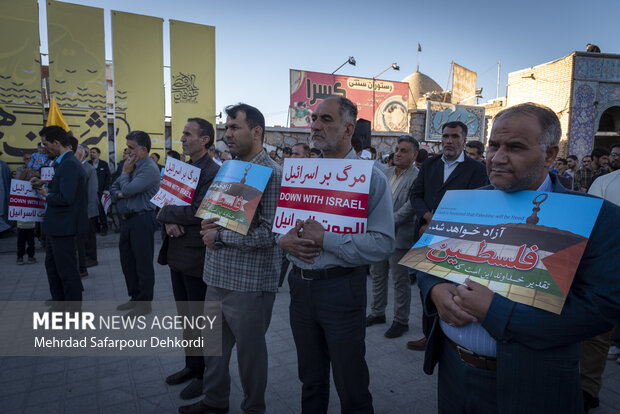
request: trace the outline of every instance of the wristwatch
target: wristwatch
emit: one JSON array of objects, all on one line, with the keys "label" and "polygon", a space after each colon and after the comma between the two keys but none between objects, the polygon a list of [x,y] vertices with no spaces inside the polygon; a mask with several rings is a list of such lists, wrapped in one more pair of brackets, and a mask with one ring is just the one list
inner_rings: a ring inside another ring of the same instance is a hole
[{"label": "wristwatch", "polygon": [[221,235],[221,229],[218,229],[215,236],[215,246],[219,249],[220,249],[226,246],[225,245],[222,240]]}]

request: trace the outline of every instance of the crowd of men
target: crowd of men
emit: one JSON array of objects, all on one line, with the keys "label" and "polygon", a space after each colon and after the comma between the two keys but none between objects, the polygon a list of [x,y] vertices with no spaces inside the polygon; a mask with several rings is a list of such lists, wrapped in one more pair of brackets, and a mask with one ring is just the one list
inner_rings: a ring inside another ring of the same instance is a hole
[{"label": "crowd of men", "polygon": [[[114,175],[97,148],[87,148],[58,126],[42,128],[40,150],[25,158],[18,178],[28,179],[46,199],[46,212],[42,227],[46,248],[45,265],[54,309],[79,309],[87,267],[97,265],[96,232],[105,235],[109,228],[101,197],[108,192],[121,219],[119,252],[129,300],[116,308],[131,317],[150,313],[154,284],[154,234],[161,227],[164,237],[156,262],[169,266],[178,315],[193,315],[203,311],[188,304],[214,300],[222,304],[222,356],[186,356],[184,367],[166,378],[168,385],[187,383],[180,398],[204,397],[198,402],[178,408],[180,413],[228,413],[231,381],[228,361],[235,346],[244,398],[240,408],[247,413],[264,413],[269,351],[265,340],[277,291],[287,273],[290,290],[290,323],[296,347],[303,413],[327,413],[331,376],[335,384],[343,413],[373,413],[373,399],[369,390],[370,374],[365,358],[365,333],[368,326],[386,323],[387,295],[390,274],[394,285],[393,319],[384,336],[397,339],[408,331],[410,316],[422,319],[424,337],[406,343],[410,350],[425,350],[424,372],[430,375],[439,364],[438,405],[440,413],[545,413],[549,412],[580,413],[597,405],[601,373],[608,355],[620,352],[612,343],[614,324],[620,322],[620,245],[617,234],[620,223],[620,144],[594,149],[579,169],[576,157],[557,158],[561,130],[557,116],[548,108],[534,104],[520,104],[496,114],[486,150],[479,141],[467,142],[467,125],[458,121],[443,124],[440,154],[428,154],[411,135],[399,136],[392,156],[373,163],[367,209],[367,231],[362,234],[329,233],[314,219],[300,221],[284,236],[271,232],[283,173],[277,155],[264,150],[265,120],[259,109],[243,104],[226,107],[225,143],[234,158],[273,169],[246,236],[218,225],[217,219],[200,220],[194,215],[224,159],[215,158],[213,125],[200,117],[188,118],[181,139],[184,154],[166,154],[186,161],[202,171],[191,206],[166,206],[158,210],[150,201],[160,185],[159,157],[150,158],[151,140],[147,132],[133,131],[126,136],[126,149]],[[468,279],[462,286],[397,264],[425,231],[446,191],[479,188],[509,192],[524,190],[577,194],[587,192],[605,199],[560,315],[513,302]],[[349,99],[334,95],[322,101],[312,115],[311,144],[297,143],[283,152],[284,157],[342,159],[371,158],[377,154],[352,144],[358,109]],[[34,229],[27,228],[19,239],[18,264],[26,252],[34,261]],[[422,315],[410,315],[411,285],[417,281],[424,311]],[[51,164],[56,172],[49,185],[40,180],[39,168]],[[367,314],[367,272],[372,282],[371,313]],[[187,338],[200,333],[187,331]]]}]

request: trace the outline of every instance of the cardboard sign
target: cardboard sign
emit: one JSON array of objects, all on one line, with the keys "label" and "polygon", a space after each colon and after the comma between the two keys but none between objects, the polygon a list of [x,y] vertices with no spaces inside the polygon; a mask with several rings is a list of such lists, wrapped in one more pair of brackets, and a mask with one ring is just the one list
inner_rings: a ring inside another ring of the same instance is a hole
[{"label": "cardboard sign", "polygon": [[221,226],[242,234],[246,235],[265,188],[272,173],[272,169],[264,166],[236,160],[230,160],[223,163],[204,198],[195,216],[205,219],[210,218],[219,218],[218,223]]},{"label": "cardboard sign", "polygon": [[42,222],[45,214],[45,199],[35,191],[29,181],[11,179],[8,216],[9,220],[28,222]]},{"label": "cardboard sign", "polygon": [[166,205],[175,205],[182,206],[191,204],[197,185],[200,175],[200,169],[168,156],[166,163],[163,177],[161,181],[159,190],[150,201],[160,208]]},{"label": "cardboard sign", "polygon": [[446,193],[422,237],[402,259],[400,264],[456,282],[461,283],[468,277],[510,300],[560,314],[603,201],[596,198],[546,192],[523,191],[510,193],[494,190],[453,190]]},{"label": "cardboard sign", "polygon": [[283,175],[277,210],[272,231],[277,233],[284,234],[294,227],[297,220],[316,219],[328,232],[360,234],[366,232],[368,196],[373,165],[373,161],[346,159],[298,159],[286,158],[283,168]]}]

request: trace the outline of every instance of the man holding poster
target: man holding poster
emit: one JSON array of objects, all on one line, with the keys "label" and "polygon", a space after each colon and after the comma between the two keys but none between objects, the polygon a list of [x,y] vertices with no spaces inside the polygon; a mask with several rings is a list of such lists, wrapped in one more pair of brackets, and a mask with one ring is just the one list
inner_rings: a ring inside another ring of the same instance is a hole
[{"label": "man holding poster", "polygon": [[[342,412],[373,413],[372,397],[369,391],[369,371],[365,360],[366,296],[366,274],[362,265],[386,260],[394,250],[395,243],[392,195],[385,175],[373,165],[366,207],[367,212],[366,231],[355,234],[331,223],[329,232],[315,219],[298,220],[292,229],[279,239],[279,244],[287,253],[294,266],[289,278],[291,297],[290,314],[293,336],[296,344],[302,392],[301,404],[303,413],[326,413],[328,408],[330,381],[330,362],[341,403]],[[322,151],[325,158],[353,160],[359,159],[351,147],[351,138],[355,128],[357,108],[349,99],[333,95],[321,102],[312,115],[311,136],[314,146]],[[343,160],[341,172],[351,167]]]},{"label": "man holding poster", "polygon": [[[169,264],[173,291],[179,315],[186,316],[201,312],[203,309],[191,309],[193,303],[204,303],[206,286],[202,279],[205,251],[200,232],[200,219],[194,216],[219,167],[206,152],[214,137],[214,129],[211,123],[201,118],[190,118],[185,125],[181,139],[184,154],[190,157],[190,165],[201,169],[198,183],[190,205],[164,205],[156,217],[164,226],[165,234],[158,260],[159,264]],[[185,368],[165,378],[168,384],[173,385],[192,380],[180,393],[182,400],[197,397],[202,391],[202,381],[204,370],[204,358],[200,356],[185,355]],[[190,335],[194,333],[189,330],[183,335]]]},{"label": "man holding poster", "polygon": [[206,301],[221,301],[222,317],[222,356],[205,356],[205,371],[203,381],[204,399],[194,404],[180,407],[179,413],[228,413],[230,390],[229,360],[234,346],[236,345],[240,379],[244,395],[241,406],[242,412],[264,413],[266,408],[264,395],[267,383],[268,361],[265,334],[269,326],[276,292],[281,261],[281,250],[276,246],[275,237],[271,231],[279,193],[283,170],[271,159],[263,148],[265,124],[264,115],[257,109],[244,103],[226,108],[227,117],[225,139],[230,150],[237,160],[268,167],[272,172],[245,235],[217,225],[217,219],[211,218],[203,220],[201,233],[207,248],[204,263],[203,279],[207,286]]},{"label": "man holding poster", "polygon": [[[421,272],[417,275],[424,300],[424,313],[433,319],[428,335],[424,367],[426,374],[432,374],[435,364],[439,361],[438,406],[440,413],[466,412],[539,413],[557,412],[566,413],[583,413],[583,404],[579,376],[580,341],[610,330],[620,316],[620,270],[617,258],[620,254],[617,230],[620,226],[620,208],[604,201],[578,266],[560,314],[513,301],[492,291],[487,287],[466,279],[464,286]],[[559,120],[553,111],[544,106],[528,103],[507,108],[495,116],[487,153],[487,170],[492,186],[487,188],[510,193],[525,190],[571,194],[577,194],[564,188],[547,170],[556,158],[561,132]]]}]

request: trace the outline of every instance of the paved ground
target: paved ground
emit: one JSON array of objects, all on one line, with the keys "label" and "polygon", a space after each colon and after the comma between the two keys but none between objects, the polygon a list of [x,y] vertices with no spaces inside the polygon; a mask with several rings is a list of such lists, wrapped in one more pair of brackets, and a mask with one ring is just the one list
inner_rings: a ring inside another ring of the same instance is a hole
[{"label": "paved ground", "polygon": [[[175,413],[177,407],[186,403],[177,397],[183,385],[167,386],[163,378],[182,367],[182,358],[160,357],[0,357],[0,413],[15,413]],[[397,339],[387,339],[382,335],[388,325],[372,326],[367,331],[367,357],[371,378],[371,388],[376,413],[436,413],[436,376],[427,376],[422,371],[422,353],[406,350],[406,340],[416,339],[421,335],[420,318],[421,307],[417,288],[413,287],[410,329],[409,334]],[[297,378],[297,360],[288,318],[289,294],[286,286],[277,294],[270,328],[267,335],[269,354],[269,382],[266,395],[268,412],[279,414],[300,412],[300,384]],[[15,263],[16,237],[0,238],[0,300],[47,300],[49,294],[43,262],[45,253],[39,248],[36,253],[39,264],[19,266]],[[127,300],[117,247],[118,235],[111,234],[105,237],[99,237],[99,265],[89,269],[90,276],[83,280],[85,289],[84,300],[123,301]],[[620,365],[609,362],[604,375],[604,386],[601,392],[601,407],[590,412],[595,414],[614,413],[620,405]],[[156,265],[155,300],[173,300],[168,268]],[[236,361],[234,354],[231,363],[232,382],[230,403],[231,413],[238,413],[242,394],[237,372]],[[337,395],[332,387],[329,413],[336,413],[340,411]],[[393,303],[390,290],[389,307]]]}]

